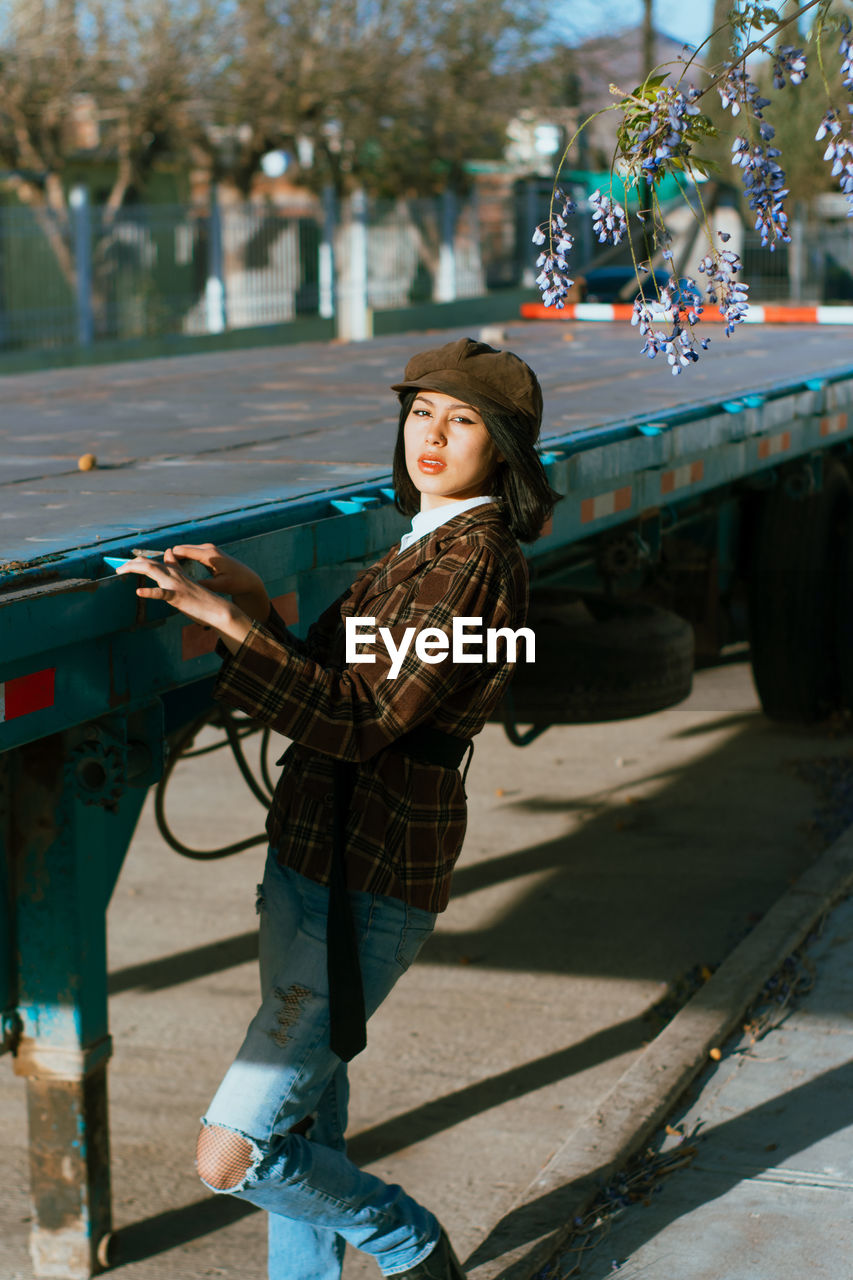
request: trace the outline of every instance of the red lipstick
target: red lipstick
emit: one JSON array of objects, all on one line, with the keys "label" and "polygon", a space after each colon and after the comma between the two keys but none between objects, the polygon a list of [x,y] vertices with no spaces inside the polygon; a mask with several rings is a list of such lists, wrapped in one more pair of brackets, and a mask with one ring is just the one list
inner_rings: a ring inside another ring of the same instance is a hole
[{"label": "red lipstick", "polygon": [[437,474],[445,469],[446,463],[441,459],[433,455],[421,455],[418,459],[418,466],[420,470],[426,474]]}]

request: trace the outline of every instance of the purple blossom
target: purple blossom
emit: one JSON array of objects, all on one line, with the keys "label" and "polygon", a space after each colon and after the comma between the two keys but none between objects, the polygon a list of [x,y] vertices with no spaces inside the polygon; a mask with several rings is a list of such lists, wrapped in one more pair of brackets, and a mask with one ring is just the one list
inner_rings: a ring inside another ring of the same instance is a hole
[{"label": "purple blossom", "polygon": [[825,114],[815,136],[815,141],[822,141],[829,132],[835,137],[842,132],[842,125],[838,118],[838,111],[831,107]]},{"label": "purple blossom", "polygon": [[798,85],[807,77],[806,58],[802,50],[790,45],[785,45],[776,51],[774,62],[773,77],[774,87],[779,90],[785,87],[787,75],[792,85]]},{"label": "purple blossom", "polygon": [[[656,309],[641,293],[635,300],[631,324],[638,327],[646,340],[641,352],[651,359],[660,353],[665,356],[673,375],[680,375],[682,369],[698,361],[697,340],[692,329],[700,322],[703,308],[698,300],[698,290],[694,280],[687,278],[680,281],[671,275],[665,286],[661,289],[659,305]],[[698,345],[707,350],[710,339],[700,339]],[[669,325],[669,330],[654,327],[660,320]]]},{"label": "purple blossom", "polygon": [[557,309],[564,309],[565,299],[574,282],[569,275],[568,257],[574,246],[574,239],[567,229],[567,219],[577,211],[572,199],[558,189],[554,193],[553,211],[548,225],[550,236],[539,226],[535,230],[531,241],[538,246],[544,245],[547,239],[549,243],[549,248],[538,256],[535,265],[541,269],[535,281],[541,293],[543,304],[547,307],[552,305]]},{"label": "purple blossom", "polygon": [[672,87],[664,86],[658,89],[650,107],[651,117],[648,123],[636,136],[627,152],[639,160],[641,169],[645,176],[653,178],[673,157],[685,157],[690,154],[689,129],[689,117],[698,115],[701,111],[695,102],[699,92],[691,85],[685,94]]},{"label": "purple blossom", "polygon": [[717,87],[723,108],[727,110],[730,106],[732,116],[737,118],[742,108],[750,109],[755,118],[763,120],[763,108],[770,105],[770,100],[762,97],[757,85],[750,79],[743,68],[731,63],[726,63],[727,69],[725,78]]},{"label": "purple blossom", "polygon": [[[653,81],[622,101],[623,119],[619,132],[619,152],[629,183],[644,177],[654,184],[662,174],[678,168],[691,176],[691,146],[712,130],[699,108],[700,93],[692,86],[686,89]],[[754,120],[732,144],[732,165],[741,169],[745,195],[763,246],[773,251],[779,243],[791,243],[784,202],[789,193],[773,125],[764,119],[764,109],[771,104],[748,74],[745,59],[724,64],[724,76],[716,85],[722,105],[735,119],[742,113]],[[634,301],[631,322],[645,339],[641,352],[651,358],[662,354],[674,375],[698,361],[711,339],[697,337],[695,330],[703,316],[703,299],[694,281],[676,276],[670,237],[658,211],[636,217],[652,221],[653,239],[671,274],[656,299],[647,299],[642,289]],[[550,219],[534,232],[533,241],[543,249],[537,260],[539,286],[545,305],[561,308],[573,282],[567,274],[574,241],[566,220],[576,209],[558,190]],[[720,247],[710,249],[698,266],[708,303],[718,307],[728,337],[747,319],[749,286],[737,277],[743,266],[737,254]],[[853,217],[853,102],[826,111],[815,138],[826,142],[824,159],[830,162]],[[619,245],[629,232],[626,211],[614,198],[597,188],[589,197],[594,232],[599,244]],[[784,44],[773,52],[773,86],[778,90],[801,83],[809,76],[804,49]],[[840,24],[841,77],[845,88],[853,96],[853,23],[846,16]],[[731,238],[728,233],[717,233],[724,246]]]},{"label": "purple blossom", "polygon": [[624,209],[608,195],[602,195],[600,189],[596,189],[589,197],[589,203],[593,210],[593,230],[601,244],[609,241],[615,245],[619,244],[623,237],[627,232],[627,221]]},{"label": "purple blossom", "polygon": [[[824,116],[816,134],[816,141],[821,141],[829,134],[829,141],[823,156],[824,160],[832,162],[832,175],[840,178],[839,184],[848,202],[848,217],[853,216],[853,139],[848,128],[847,136],[844,136],[844,128],[837,110],[830,108]],[[847,104],[848,114],[853,115],[853,104]]]},{"label": "purple blossom", "polygon": [[847,91],[853,93],[853,46],[850,39],[851,32],[853,28],[849,18],[845,16],[842,22],[842,39],[838,49],[842,57],[841,75],[844,86]]},{"label": "purple blossom", "polygon": [[[718,305],[718,310],[726,322],[724,335],[731,336],[736,326],[744,322],[748,309],[748,284],[734,278],[743,267],[738,254],[728,250],[714,250],[703,258],[698,267],[699,272],[705,274],[707,279],[707,296],[712,305]],[[724,243],[730,238],[729,233],[717,232]]]},{"label": "purple blossom", "polygon": [[782,154],[778,148],[756,145],[751,148],[747,139],[738,136],[732,145],[732,164],[743,168],[743,181],[750,209],[756,213],[755,228],[760,232],[762,246],[774,250],[777,241],[790,242],[788,231],[788,219],[783,206],[783,200],[789,193],[785,185],[785,173],[775,160]]}]

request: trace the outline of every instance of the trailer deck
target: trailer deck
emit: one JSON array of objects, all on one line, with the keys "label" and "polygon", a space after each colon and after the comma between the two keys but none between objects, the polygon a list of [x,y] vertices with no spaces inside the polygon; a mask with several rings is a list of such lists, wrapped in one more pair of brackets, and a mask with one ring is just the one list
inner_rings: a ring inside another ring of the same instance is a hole
[{"label": "trailer deck", "polygon": [[[396,426],[396,397],[388,389],[416,350],[464,335],[455,331],[436,335],[413,334],[352,346],[306,344],[0,377],[0,575],[103,543],[268,503],[307,498],[334,489],[388,478]],[[661,360],[640,358],[638,333],[628,326],[534,322],[506,326],[506,345],[530,362],[542,382],[545,406],[543,443],[675,412],[699,416],[701,408],[853,366],[853,334],[843,327],[745,328],[728,339],[714,329],[710,351],[679,378],[670,377]],[[97,470],[80,472],[76,462],[87,452],[98,458]]]}]

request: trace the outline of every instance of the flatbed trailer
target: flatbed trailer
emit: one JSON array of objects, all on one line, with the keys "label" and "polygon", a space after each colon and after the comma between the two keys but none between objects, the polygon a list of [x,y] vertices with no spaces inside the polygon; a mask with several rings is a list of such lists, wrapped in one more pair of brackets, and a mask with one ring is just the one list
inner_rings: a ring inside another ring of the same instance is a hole
[{"label": "flatbed trailer", "polygon": [[[111,1226],[106,1082],[110,1043],[107,1015],[106,910],[146,794],[163,773],[169,743],[208,706],[218,662],[208,633],[157,602],[142,602],[102,557],[185,542],[215,541],[257,569],[296,634],[408,528],[393,502],[389,462],[396,431],[395,399],[386,389],[415,350],[463,335],[455,332],[429,339],[417,334],[354,346],[295,346],[0,378],[0,903],[0,1005],[3,1045],[28,1088],[34,1217],[31,1245],[36,1274],[78,1280],[105,1263]],[[662,602],[691,620],[708,655],[750,636],[764,664],[756,679],[769,710],[790,719],[799,709],[779,690],[803,640],[798,621],[811,610],[837,649],[803,659],[837,673],[835,701],[848,705],[853,682],[844,662],[851,503],[847,459],[853,440],[853,359],[849,328],[744,329],[729,341],[715,333],[711,352],[678,380],[638,356],[637,332],[595,325],[538,323],[508,327],[504,344],[527,359],[541,377],[546,407],[542,451],[550,482],[563,495],[541,539],[526,547],[536,594],[551,589],[579,598]],[[507,728],[521,744],[522,704],[506,713]],[[90,471],[77,468],[85,453],[98,459]]]}]

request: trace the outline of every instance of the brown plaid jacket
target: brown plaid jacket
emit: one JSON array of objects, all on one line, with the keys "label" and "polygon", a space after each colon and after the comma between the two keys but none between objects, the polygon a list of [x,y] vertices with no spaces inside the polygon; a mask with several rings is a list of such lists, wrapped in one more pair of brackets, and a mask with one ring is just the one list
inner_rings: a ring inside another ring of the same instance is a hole
[{"label": "brown plaid jacket", "polygon": [[[398,554],[398,542],[311,625],[304,642],[293,635],[273,610],[266,625],[254,624],[239,652],[225,659],[214,696],[290,738],[266,827],[281,862],[317,882],[328,883],[331,858],[333,757],[357,762],[357,776],[347,828],[347,876],[349,888],[400,898],[416,907],[438,913],[447,905],[453,868],[461,849],[467,822],[466,798],[459,770],[420,762],[387,748],[397,738],[417,725],[429,725],[465,738],[476,735],[503,694],[514,669],[500,640],[495,661],[486,663],[485,629],[524,626],[527,616],[529,581],[527,563],[496,502],[461,512]],[[396,678],[385,678],[392,662],[378,629],[387,626],[397,647],[406,628],[440,628],[451,642],[453,617],[481,619],[483,646],[466,650],[481,655],[483,662],[454,662],[449,648],[442,661],[430,665],[416,656],[413,638]],[[344,618],[375,618],[360,631],[376,634],[376,642],[360,649],[375,656],[374,663],[344,664]]]}]

